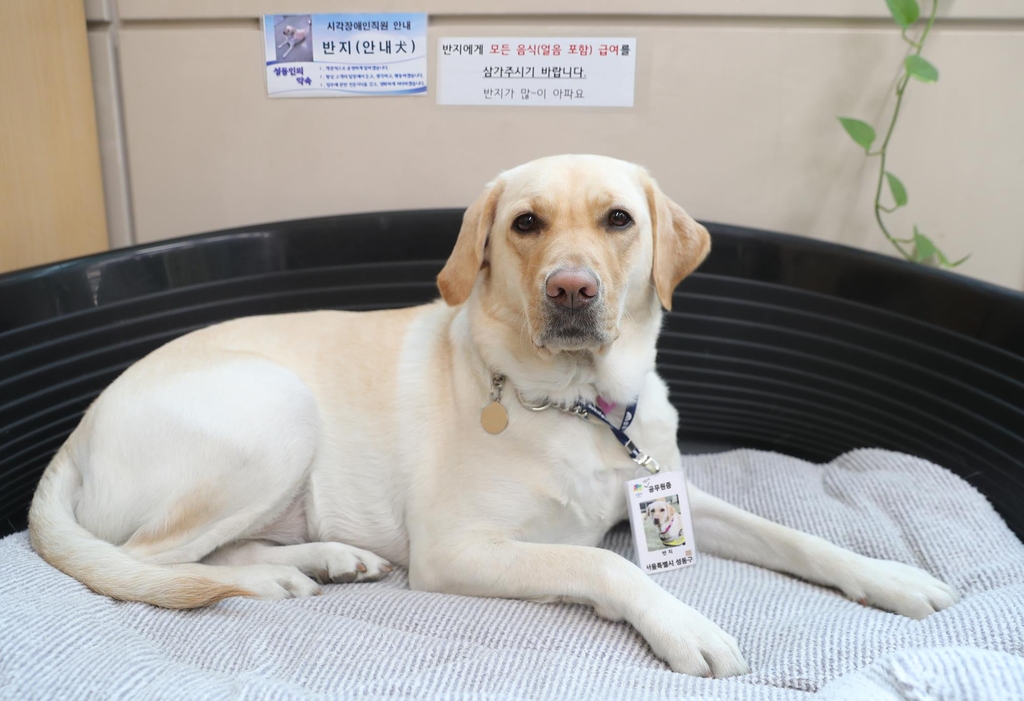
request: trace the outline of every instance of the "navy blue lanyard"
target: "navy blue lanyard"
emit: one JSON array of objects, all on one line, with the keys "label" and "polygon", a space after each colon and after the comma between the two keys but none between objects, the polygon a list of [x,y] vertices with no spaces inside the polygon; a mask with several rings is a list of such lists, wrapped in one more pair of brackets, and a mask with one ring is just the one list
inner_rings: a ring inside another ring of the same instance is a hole
[{"label": "navy blue lanyard", "polygon": [[606,424],[612,433],[628,452],[632,460],[645,468],[653,474],[660,471],[660,466],[654,458],[644,453],[636,446],[625,432],[631,424],[634,418],[637,405],[636,400],[627,406],[620,426],[616,427],[608,418],[604,411],[591,401],[579,401],[574,408],[579,413],[585,413],[585,415],[593,415]]}]

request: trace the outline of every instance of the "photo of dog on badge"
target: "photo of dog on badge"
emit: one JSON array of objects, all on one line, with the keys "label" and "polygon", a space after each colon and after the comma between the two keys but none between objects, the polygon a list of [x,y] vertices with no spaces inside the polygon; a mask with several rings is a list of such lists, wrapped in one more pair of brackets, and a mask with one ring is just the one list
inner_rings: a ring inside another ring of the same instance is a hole
[{"label": "photo of dog on badge", "polygon": [[278,62],[313,62],[312,24],[310,15],[283,15],[274,17],[275,30],[276,58]]},{"label": "photo of dog on badge", "polygon": [[679,512],[679,506],[678,495],[671,495],[651,501],[640,503],[640,509],[644,516],[644,527],[648,551],[652,552],[686,544],[686,536],[683,525],[683,520]]}]

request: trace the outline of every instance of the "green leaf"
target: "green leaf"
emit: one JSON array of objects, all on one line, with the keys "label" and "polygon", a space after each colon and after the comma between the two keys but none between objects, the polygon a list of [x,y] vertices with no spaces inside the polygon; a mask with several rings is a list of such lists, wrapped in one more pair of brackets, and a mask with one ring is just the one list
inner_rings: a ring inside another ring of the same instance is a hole
[{"label": "green leaf", "polygon": [[915,225],[913,240],[914,248],[912,252],[912,259],[916,262],[937,267],[946,268],[956,268],[971,258],[971,253],[958,260],[951,263],[939,248],[926,236],[921,233]]},{"label": "green leaf", "polygon": [[926,236],[920,233],[915,225],[913,238],[914,244],[913,257],[916,262],[933,265],[939,260],[939,253],[937,248],[933,242]]},{"label": "green leaf", "polygon": [[843,117],[838,117],[839,120],[846,131],[854,141],[868,152],[876,137],[875,129],[869,124],[861,120]]},{"label": "green leaf", "polygon": [[901,181],[894,175],[892,173],[886,172],[885,174],[897,207],[905,206],[908,202],[908,196],[905,188]]},{"label": "green leaf", "polygon": [[970,254],[951,264],[942,251],[936,248],[936,254],[942,268],[955,268],[968,260],[972,256]]},{"label": "green leaf", "polygon": [[933,64],[917,55],[908,55],[905,60],[905,65],[906,69],[910,75],[925,83],[937,82],[939,75],[938,71]]},{"label": "green leaf", "polygon": [[888,6],[894,20],[901,28],[906,28],[915,22],[920,17],[920,10],[916,0],[886,0]]}]

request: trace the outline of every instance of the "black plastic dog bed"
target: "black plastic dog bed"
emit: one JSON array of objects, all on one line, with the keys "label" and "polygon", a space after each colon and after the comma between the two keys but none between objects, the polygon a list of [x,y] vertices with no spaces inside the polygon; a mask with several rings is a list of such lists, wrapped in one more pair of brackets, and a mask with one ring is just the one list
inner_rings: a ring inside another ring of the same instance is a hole
[{"label": "black plastic dog bed", "polygon": [[[881,447],[921,456],[956,471],[987,496],[1019,536],[1024,531],[1024,314],[1024,295],[955,275],[829,243],[710,223],[714,249],[702,268],[679,286],[659,344],[658,364],[680,413],[680,441],[684,444],[756,447],[822,462],[856,447]],[[41,472],[97,394],[131,363],[174,337],[208,324],[240,316],[324,308],[371,309],[419,304],[438,297],[434,279],[452,247],[461,222],[461,209],[342,216],[255,226],[136,247],[0,276],[0,530],[4,534],[25,528],[28,505]]]}]

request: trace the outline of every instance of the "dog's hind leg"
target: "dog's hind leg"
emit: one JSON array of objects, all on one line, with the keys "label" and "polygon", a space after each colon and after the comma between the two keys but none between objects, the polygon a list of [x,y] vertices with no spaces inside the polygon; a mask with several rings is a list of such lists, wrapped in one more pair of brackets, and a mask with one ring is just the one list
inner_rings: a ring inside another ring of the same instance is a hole
[{"label": "dog's hind leg", "polygon": [[[318,449],[320,419],[314,396],[297,375],[276,363],[247,356],[208,358],[163,374],[146,384],[128,381],[99,400],[92,418],[93,436],[80,452],[83,483],[75,512],[80,524],[100,539],[106,540],[156,576],[159,572],[189,574],[262,598],[315,595],[320,588],[290,562],[238,561],[231,567],[215,567],[200,561],[225,545],[255,538],[293,506],[308,483],[310,467]],[[136,599],[158,603],[164,600],[140,595]],[[198,594],[174,599],[202,601]]]},{"label": "dog's hind leg", "polygon": [[261,540],[225,545],[203,560],[204,565],[271,565],[296,567],[302,573],[323,583],[344,583],[358,581],[372,581],[382,578],[392,571],[392,567],[387,561],[371,552],[338,542],[320,542],[289,545],[274,545]]}]

